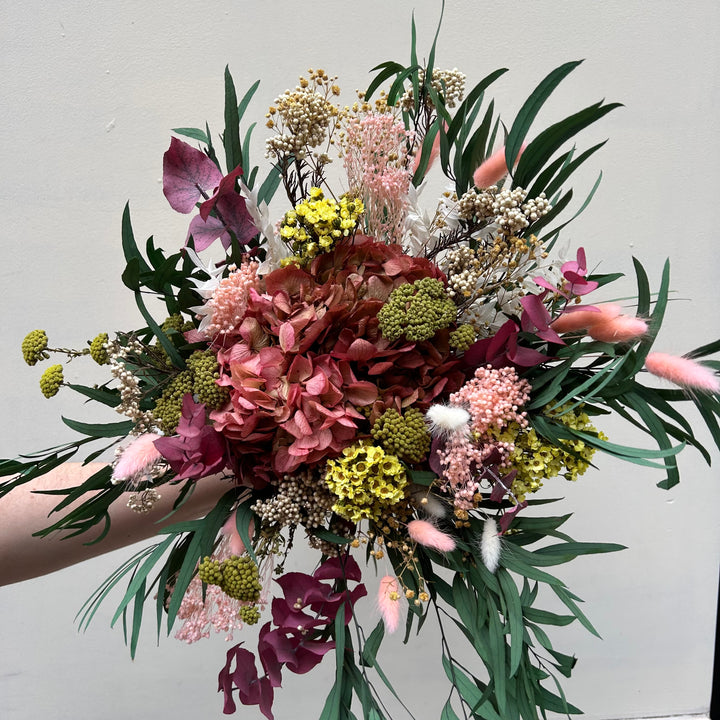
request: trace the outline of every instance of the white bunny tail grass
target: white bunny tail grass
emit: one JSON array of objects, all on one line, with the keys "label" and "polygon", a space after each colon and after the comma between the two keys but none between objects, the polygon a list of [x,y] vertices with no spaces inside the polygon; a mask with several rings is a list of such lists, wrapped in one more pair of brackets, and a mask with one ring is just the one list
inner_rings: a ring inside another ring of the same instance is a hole
[{"label": "white bunny tail grass", "polygon": [[483,562],[490,572],[494,573],[498,566],[502,548],[502,543],[497,522],[492,518],[487,518],[484,523],[481,539],[481,557]]},{"label": "white bunny tail grass", "polygon": [[465,408],[455,405],[435,404],[430,406],[425,415],[431,435],[435,437],[443,437],[455,432],[469,432],[470,414]]}]

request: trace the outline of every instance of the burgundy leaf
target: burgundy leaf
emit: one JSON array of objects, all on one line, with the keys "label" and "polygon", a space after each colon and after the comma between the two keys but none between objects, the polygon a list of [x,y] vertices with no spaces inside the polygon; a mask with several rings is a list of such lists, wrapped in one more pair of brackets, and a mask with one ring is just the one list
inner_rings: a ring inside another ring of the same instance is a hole
[{"label": "burgundy leaf", "polygon": [[[232,232],[236,237],[240,246],[245,245],[259,232],[254,224],[246,205],[245,199],[241,195],[234,193],[219,197],[216,206],[216,211],[223,221],[227,230]],[[228,237],[227,245],[223,239],[223,244],[226,249],[231,245]]]},{"label": "burgundy leaf", "polygon": [[211,193],[218,185],[222,178],[222,174],[215,164],[203,152],[180,140],[173,137],[169,148],[165,153],[163,159],[163,192],[172,208],[179,212],[186,214],[191,212],[200,198],[205,194]]},{"label": "burgundy leaf", "polygon": [[185,243],[186,245],[192,235],[194,246],[197,251],[205,250],[208,247],[216,240],[220,237],[224,247],[230,244],[230,237],[225,228],[222,222],[212,215],[205,221],[198,215],[191,221]]},{"label": "burgundy leaf", "polygon": [[505,533],[509,527],[516,514],[527,506],[528,503],[525,501],[514,506],[503,514],[499,521],[499,526],[501,533]]},{"label": "burgundy leaf", "polygon": [[202,203],[199,209],[200,215],[205,221],[219,199],[229,194],[237,194],[235,187],[235,183],[238,176],[242,174],[242,170],[239,165],[237,168],[220,180],[216,190],[211,198]]},{"label": "burgundy leaf", "polygon": [[351,555],[338,555],[323,562],[314,573],[313,577],[318,580],[333,579],[343,579],[358,582],[362,579],[362,575],[359,565]]}]

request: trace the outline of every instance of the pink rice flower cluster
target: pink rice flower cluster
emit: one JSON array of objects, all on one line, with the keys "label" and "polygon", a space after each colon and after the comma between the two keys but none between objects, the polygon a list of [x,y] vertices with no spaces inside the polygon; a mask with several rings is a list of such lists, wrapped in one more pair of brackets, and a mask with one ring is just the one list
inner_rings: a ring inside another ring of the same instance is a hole
[{"label": "pink rice flower cluster", "polygon": [[348,123],[347,132],[345,164],[351,191],[363,200],[365,207],[365,221],[370,234],[394,243],[401,242],[408,206],[408,194],[411,178],[408,168],[407,141],[410,136],[403,123],[388,113],[371,113],[361,118],[354,118]]},{"label": "pink rice flower cluster", "polygon": [[529,401],[531,386],[527,381],[519,378],[515,369],[510,367],[496,368],[489,365],[475,369],[474,377],[461,388],[450,396],[450,402],[455,405],[464,406],[470,411],[472,431],[479,436],[484,436],[490,427],[501,429],[511,422],[517,422],[520,427],[527,427],[526,414],[518,409]]},{"label": "pink rice flower cluster", "polygon": [[475,494],[480,490],[479,482],[484,464],[489,463],[504,468],[513,449],[512,445],[488,436],[489,428],[500,430],[513,421],[522,428],[528,425],[526,413],[519,409],[529,401],[531,387],[528,382],[519,378],[514,368],[509,367],[497,368],[488,365],[477,368],[472,379],[467,382],[456,392],[450,395],[451,405],[466,408],[470,415],[470,436],[465,429],[450,433],[443,447],[438,448],[437,455],[441,467],[445,491],[453,495],[455,507],[466,509],[473,507]]},{"label": "pink rice flower cluster", "polygon": [[443,449],[438,450],[438,458],[443,468],[444,490],[453,494],[455,506],[467,509],[473,506],[473,498],[480,488],[479,483],[476,479],[478,470],[482,465],[488,454],[484,448],[472,442],[468,436],[463,433],[454,432],[449,437]]},{"label": "pink rice flower cluster", "polygon": [[198,330],[204,333],[206,337],[213,338],[219,334],[229,334],[235,332],[242,322],[247,305],[250,288],[257,289],[258,285],[257,270],[259,266],[256,261],[243,263],[226,277],[220,280],[210,297],[203,306],[199,313],[203,316]]}]

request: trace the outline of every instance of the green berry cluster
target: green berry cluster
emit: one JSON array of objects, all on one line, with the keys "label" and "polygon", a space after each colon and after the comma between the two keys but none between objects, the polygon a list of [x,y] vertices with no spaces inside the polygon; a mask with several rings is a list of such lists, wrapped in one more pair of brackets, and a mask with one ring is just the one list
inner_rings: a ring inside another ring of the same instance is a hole
[{"label": "green berry cluster", "polygon": [[207,584],[214,585],[221,585],[223,576],[220,562],[207,556],[198,564],[198,576],[201,581]]},{"label": "green berry cluster", "polygon": [[422,413],[414,408],[407,410],[403,416],[393,408],[389,408],[375,422],[371,430],[372,438],[388,452],[408,462],[421,462],[430,450],[430,436]]},{"label": "green berry cluster", "polygon": [[180,313],[172,314],[164,320],[161,326],[162,331],[166,334],[172,331],[183,332],[194,327],[191,321],[186,321]]},{"label": "green berry cluster", "polygon": [[100,333],[90,342],[90,355],[95,362],[99,365],[103,365],[107,364],[109,359],[107,351],[105,347],[109,338],[107,333]]},{"label": "green berry cluster", "polygon": [[226,403],[229,397],[229,388],[218,386],[217,381],[220,376],[220,371],[216,356],[211,350],[202,351],[198,350],[191,355],[187,362],[187,366],[193,375],[193,389],[198,398],[199,402],[203,403],[210,409],[217,409]]},{"label": "green berry cluster", "polygon": [[37,329],[32,331],[26,335],[22,342],[21,347],[24,360],[28,365],[33,366],[39,361],[49,358],[49,354],[46,352],[48,345],[48,339],[45,331]]},{"label": "green berry cluster", "polygon": [[[185,320],[181,314],[177,313],[166,318],[160,326],[162,331],[167,335],[174,333],[182,333],[194,328],[193,322]],[[166,366],[170,368],[173,364],[164,347],[158,341],[154,347]]]},{"label": "green berry cluster", "polygon": [[53,397],[58,391],[64,380],[62,365],[56,364],[47,368],[41,377],[39,382],[42,393],[47,398]]},{"label": "green berry cluster", "polygon": [[422,341],[432,338],[437,331],[450,325],[456,320],[457,310],[455,305],[448,295],[441,281],[433,278],[423,278],[412,283],[401,285],[392,292],[387,301],[378,314],[379,328],[383,336],[392,342],[404,335],[408,341]]},{"label": "green berry cluster", "polygon": [[464,324],[457,327],[457,329],[451,332],[449,336],[449,346],[463,352],[468,350],[475,341],[477,336],[476,332],[472,325],[468,324]]},{"label": "green berry cluster", "polygon": [[152,414],[165,434],[174,434],[181,417],[182,405],[184,394],[193,393],[193,373],[189,370],[184,370],[176,375],[167,386],[158,400]]},{"label": "green berry cluster", "polygon": [[181,418],[183,397],[189,393],[194,395],[198,402],[205,404],[208,409],[218,409],[227,402],[229,395],[228,389],[217,385],[216,381],[219,377],[219,367],[216,357],[210,350],[194,352],[187,361],[187,369],[180,372],[171,380],[156,403],[153,414],[163,431],[168,434],[174,433]]},{"label": "green berry cluster", "polygon": [[241,619],[248,625],[253,625],[257,624],[260,618],[260,610],[255,604],[250,606],[241,606],[238,613]]},{"label": "green berry cluster", "polygon": [[202,582],[219,586],[227,595],[240,601],[256,603],[259,599],[262,588],[259,579],[259,573],[257,565],[246,555],[242,556],[233,556],[221,562],[206,556],[198,567],[198,576]]}]

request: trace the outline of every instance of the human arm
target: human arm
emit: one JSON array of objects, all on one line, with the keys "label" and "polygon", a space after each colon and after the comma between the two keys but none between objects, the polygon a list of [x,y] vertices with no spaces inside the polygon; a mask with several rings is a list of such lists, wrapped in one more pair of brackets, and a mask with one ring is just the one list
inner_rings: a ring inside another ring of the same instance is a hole
[{"label": "human arm", "polygon": [[158,522],[170,512],[182,485],[164,485],[159,490],[161,498],[149,513],[141,515],[131,510],[122,502],[115,502],[110,509],[111,524],[109,532],[99,543],[87,545],[101,534],[103,526],[75,537],[65,538],[61,533],[43,537],[33,537],[33,533],[43,529],[52,522],[47,518],[59,501],[57,495],[48,495],[36,491],[76,487],[103,467],[103,463],[67,463],[50,472],[15,489],[0,499],[0,587],[49,573],[147,538],[155,534],[162,526],[203,516],[209,512],[231,485],[219,475],[204,478],[196,484],[191,495],[175,513],[163,522]]}]

